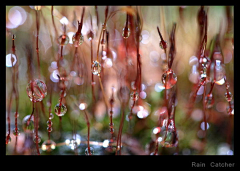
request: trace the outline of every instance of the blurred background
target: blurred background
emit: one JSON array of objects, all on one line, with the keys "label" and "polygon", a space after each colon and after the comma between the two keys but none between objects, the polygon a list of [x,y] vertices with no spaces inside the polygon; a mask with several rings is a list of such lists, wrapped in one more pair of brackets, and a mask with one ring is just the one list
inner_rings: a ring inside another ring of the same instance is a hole
[{"label": "blurred background", "polygon": [[[39,50],[41,79],[48,85],[52,86],[52,97],[53,129],[51,133],[51,138],[56,144],[56,148],[49,152],[40,149],[41,155],[66,155],[73,154],[84,155],[87,144],[87,125],[83,111],[79,109],[79,104],[86,103],[86,109],[90,122],[90,145],[94,150],[94,155],[103,155],[112,154],[106,150],[110,136],[109,127],[109,115],[104,102],[97,76],[94,76],[95,82],[95,88],[96,102],[93,102],[91,90],[91,57],[90,42],[87,36],[90,30],[94,32],[93,45],[93,57],[95,61],[97,54],[97,48],[101,26],[104,21],[105,6],[97,6],[98,16],[97,18],[95,6],[85,6],[85,14],[83,20],[82,34],[85,40],[78,48],[80,63],[77,67],[80,72],[72,69],[75,48],[72,41],[72,36],[77,32],[77,21],[81,19],[83,6],[54,6],[53,12],[57,35],[53,25],[51,11],[53,6],[6,6],[6,110],[9,104],[9,96],[12,90],[12,77],[14,65],[8,55],[12,53],[12,34],[16,35],[15,41],[17,61],[19,65],[18,70],[19,77],[17,87],[19,92],[18,127],[20,131],[15,154],[14,150],[15,137],[12,133],[15,127],[15,102],[13,98],[10,116],[11,142],[6,145],[6,155],[20,154],[36,155],[35,144],[32,140],[31,133],[23,131],[23,118],[32,113],[32,103],[27,96],[26,89],[29,79],[28,58],[30,52],[32,61],[33,77],[37,79],[36,30],[36,9],[38,9],[40,22],[39,35]],[[189,118],[186,114],[190,96],[199,74],[194,70],[193,63],[199,47],[199,29],[197,17],[200,6],[138,6],[142,22],[142,27],[140,47],[142,74],[142,90],[139,102],[133,110],[134,116],[131,122],[132,129],[130,132],[128,118],[125,119],[122,134],[122,155],[149,155],[154,149],[154,129],[157,125],[159,110],[163,103],[164,89],[161,82],[161,78],[164,70],[166,55],[159,45],[160,40],[157,30],[158,25],[164,39],[168,42],[173,23],[176,23],[176,54],[172,68],[177,76],[177,98],[175,116],[176,127],[179,135],[178,147],[168,148],[159,147],[160,154],[196,155],[200,154],[215,155],[233,155],[234,147],[233,126],[229,123],[233,122],[233,117],[229,117],[227,110],[228,103],[224,96],[225,90],[225,84],[215,85],[213,90],[214,102],[213,107],[207,110],[207,135],[205,145],[203,140],[204,136],[202,97],[203,92],[198,92],[194,108]],[[107,98],[110,99],[112,91],[111,87],[114,87],[114,102],[113,109],[114,137],[117,137],[121,116],[121,105],[117,94],[119,90],[121,80],[119,75],[124,71],[125,65],[124,61],[126,58],[129,69],[127,86],[131,92],[131,83],[136,77],[136,53],[133,45],[126,51],[122,31],[125,25],[127,6],[109,6],[109,13],[117,11],[107,22],[107,29],[109,33],[109,45],[110,52],[107,57],[100,47],[102,65],[103,83]],[[210,44],[214,37],[219,34],[220,42],[224,59],[226,78],[230,85],[229,91],[234,95],[234,69],[233,18],[233,6],[205,6],[208,16],[208,27],[207,32],[208,36],[207,49],[212,51]],[[67,112],[62,118],[62,127],[60,131],[60,120],[54,112],[54,107],[58,102],[60,95],[59,80],[56,74],[58,70],[56,66],[60,47],[56,39],[63,34],[62,24],[66,24],[66,32],[69,37],[69,43],[63,47],[64,61],[62,65],[66,71],[67,75],[65,103],[67,107]],[[43,100],[44,110],[40,110],[39,104],[39,125],[38,132],[41,138],[40,147],[44,141],[48,139],[47,125],[48,115],[49,87],[48,94]],[[74,151],[71,146],[66,144],[66,140],[72,139],[74,133],[78,135],[79,143]],[[125,114],[130,113],[131,101],[125,110]],[[7,129],[7,110],[6,112],[6,133]]]}]

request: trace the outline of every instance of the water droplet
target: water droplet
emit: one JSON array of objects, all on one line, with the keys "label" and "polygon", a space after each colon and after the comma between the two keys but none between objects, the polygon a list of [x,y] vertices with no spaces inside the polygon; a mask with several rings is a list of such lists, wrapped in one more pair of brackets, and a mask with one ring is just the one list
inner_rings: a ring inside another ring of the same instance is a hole
[{"label": "water droplet", "polygon": [[27,133],[31,133],[34,129],[34,124],[33,115],[29,121],[29,119],[31,115],[28,115],[24,117],[22,121],[23,131]]},{"label": "water droplet", "polygon": [[47,129],[48,132],[52,132],[52,127],[50,126],[48,126]]},{"label": "water droplet", "polygon": [[161,127],[155,127],[152,132],[154,133],[152,134],[156,134],[160,133],[161,129]]},{"label": "water droplet", "polygon": [[134,91],[134,92],[131,93],[130,96],[133,101],[137,101],[139,97],[139,94],[138,93]]},{"label": "water droplet", "polygon": [[60,107],[60,104],[57,104],[54,109],[55,109],[55,114],[58,116],[63,116],[67,111],[67,107],[63,104],[62,103]]},{"label": "water droplet", "polygon": [[90,151],[87,147],[85,150],[85,154],[88,155],[93,155],[94,154],[94,150],[91,146],[90,149]]},{"label": "water droplet", "polygon": [[231,92],[227,91],[225,94],[225,97],[228,102],[232,100],[232,96]]},{"label": "water droplet", "polygon": [[[31,101],[35,102],[42,101],[43,99],[47,94],[47,87],[45,83],[42,80],[36,79],[34,81],[30,81],[26,88],[27,94]],[[32,91],[33,89],[33,93]]]},{"label": "water droplet", "polygon": [[87,104],[85,103],[80,103],[79,108],[81,110],[85,110],[87,108]]},{"label": "water droplet", "polygon": [[63,34],[64,35],[59,36],[58,41],[59,44],[63,46],[63,45],[67,45],[69,42],[69,37],[67,35]]},{"label": "water droplet", "polygon": [[213,106],[214,102],[212,93],[210,94],[208,94],[205,98],[206,107],[209,108],[211,108]]},{"label": "water droplet", "polygon": [[72,40],[75,45],[76,46],[81,45],[84,41],[84,36],[81,34],[74,34],[72,38]]},{"label": "water droplet", "polygon": [[101,69],[101,64],[97,61],[93,61],[92,66],[92,73],[95,75],[100,75]]},{"label": "water droplet", "polygon": [[170,130],[168,131],[167,132],[165,141],[163,141],[161,142],[164,147],[170,147],[168,148],[175,147],[178,145],[178,133],[175,131]]},{"label": "water droplet", "polygon": [[226,108],[227,114],[232,115],[234,115],[234,107],[233,103],[231,103],[231,107],[229,106]]},{"label": "water droplet", "polygon": [[199,60],[200,65],[203,67],[208,67],[210,65],[210,61],[209,57],[203,56],[201,56]]},{"label": "water droplet", "polygon": [[135,81],[133,81],[132,80],[131,85],[132,90],[136,90],[136,88]]},{"label": "water droplet", "polygon": [[162,83],[163,83],[165,88],[168,89],[172,88],[176,83],[177,81],[177,77],[175,73],[170,69],[169,69],[167,70],[166,70],[162,76]]},{"label": "water droplet", "polygon": [[87,35],[88,40],[91,41],[94,37],[94,33],[90,30]]},{"label": "water droplet", "polygon": [[54,141],[50,140],[47,140],[43,142],[41,148],[44,152],[45,151],[49,152],[55,149],[56,147],[56,143]]},{"label": "water droplet", "polygon": [[54,118],[54,116],[51,112],[49,115],[49,118],[50,120]]},{"label": "water droplet", "polygon": [[7,54],[6,57],[6,67],[11,67],[15,65],[17,61],[17,59],[15,55],[13,54]]},{"label": "water droplet", "polygon": [[38,134],[38,136],[35,135],[33,139],[34,143],[40,143],[41,142],[41,138]]},{"label": "water droplet", "polygon": [[10,135],[7,135],[6,138],[6,144],[9,144],[11,142],[11,138]]},{"label": "water droplet", "polygon": [[125,28],[124,26],[122,35],[124,39],[127,39],[130,35],[130,30],[127,26],[127,30],[126,27]]},{"label": "water droplet", "polygon": [[49,121],[48,119],[47,124],[50,128],[53,124],[54,123],[50,120]]},{"label": "water droplet", "polygon": [[13,135],[17,136],[20,135],[20,130],[18,128],[13,130]]}]

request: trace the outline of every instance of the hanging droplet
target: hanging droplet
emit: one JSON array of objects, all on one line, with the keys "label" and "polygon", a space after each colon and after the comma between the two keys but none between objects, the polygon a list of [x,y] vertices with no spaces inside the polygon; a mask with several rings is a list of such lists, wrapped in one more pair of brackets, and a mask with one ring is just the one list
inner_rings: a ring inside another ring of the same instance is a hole
[{"label": "hanging droplet", "polygon": [[16,64],[17,60],[17,57],[13,54],[9,53],[11,54],[7,54],[6,57],[6,67],[12,67]]},{"label": "hanging droplet", "polygon": [[28,115],[24,117],[22,121],[23,132],[24,131],[26,133],[32,133],[32,132],[34,129],[34,122],[33,115],[29,121],[29,119],[31,115]]},{"label": "hanging droplet", "polygon": [[91,41],[94,37],[94,33],[90,30],[87,35],[88,40]]},{"label": "hanging droplet", "polygon": [[41,148],[44,152],[45,151],[49,152],[55,149],[56,147],[56,143],[54,141],[50,140],[47,140],[43,142]]},{"label": "hanging droplet", "polygon": [[47,126],[51,127],[53,123],[51,122],[53,121],[49,120],[47,122]]},{"label": "hanging droplet", "polygon": [[207,67],[203,67],[201,72],[200,79],[206,78],[207,76]]},{"label": "hanging droplet", "polygon": [[38,134],[38,136],[35,135],[33,139],[34,143],[40,143],[41,142],[41,138]]},{"label": "hanging droplet", "polygon": [[69,43],[69,37],[65,34],[64,34],[60,36],[59,35],[58,42],[61,46],[66,45]]},{"label": "hanging droplet", "polygon": [[61,107],[59,103],[55,106],[54,110],[56,115],[59,116],[64,116],[67,111],[67,107],[63,104],[61,104]]},{"label": "hanging droplet", "polygon": [[54,116],[51,112],[49,115],[49,119],[51,120],[55,117]]},{"label": "hanging droplet", "polygon": [[48,132],[52,132],[52,127],[49,127],[48,125],[47,130]]},{"label": "hanging droplet", "polygon": [[231,91],[230,93],[229,91],[225,93],[225,97],[228,102],[230,102],[232,100],[232,96]]},{"label": "hanging droplet", "polygon": [[170,131],[167,131],[166,137],[165,141],[163,141],[161,142],[164,147],[170,147],[168,148],[175,147],[178,145],[178,135],[176,131],[168,130]]},{"label": "hanging droplet", "polygon": [[131,93],[130,96],[133,101],[137,101],[139,97],[139,94],[138,93],[134,91],[134,92]]},{"label": "hanging droplet", "polygon": [[90,148],[90,152],[88,149],[88,146],[85,150],[85,154],[88,155],[93,155],[94,154],[94,150],[91,146]]},{"label": "hanging droplet", "polygon": [[10,135],[7,135],[6,138],[6,144],[9,144],[11,142],[11,138]]},{"label": "hanging droplet", "polygon": [[132,90],[136,90],[136,88],[135,81],[133,81],[132,80],[131,85]]},{"label": "hanging droplet", "polygon": [[211,92],[210,94],[208,94],[205,98],[205,103],[207,108],[211,108],[213,106],[214,102],[213,96]]},{"label": "hanging droplet", "polygon": [[177,82],[177,78],[176,74],[171,70],[173,69],[170,69],[166,70],[162,76],[162,83],[163,83],[165,88],[168,89],[172,88],[176,83]]},{"label": "hanging droplet", "polygon": [[223,85],[225,82],[225,68],[223,63],[222,65],[220,60],[216,60],[215,73],[215,83],[219,85]]},{"label": "hanging droplet", "polygon": [[[47,94],[47,87],[45,83],[42,80],[36,79],[34,81],[30,81],[26,88],[27,94],[31,101],[36,102],[42,101],[43,99]],[[33,89],[33,93],[32,91]]]},{"label": "hanging droplet", "polygon": [[130,35],[130,29],[128,27],[124,27],[123,30],[122,35],[124,39],[127,39]]},{"label": "hanging droplet", "polygon": [[20,135],[20,130],[18,128],[13,130],[13,135],[17,136]]},{"label": "hanging droplet", "polygon": [[210,64],[211,63],[209,57],[203,56],[201,56],[199,60],[200,65],[203,67],[208,67]]},{"label": "hanging droplet", "polygon": [[80,35],[75,33],[72,38],[72,40],[75,46],[81,45],[84,41],[84,37],[81,33]]},{"label": "hanging droplet", "polygon": [[97,61],[93,61],[92,66],[92,72],[94,75],[98,75],[99,77],[101,70],[101,64]]},{"label": "hanging droplet", "polygon": [[232,115],[234,115],[234,107],[232,103],[230,108],[229,106],[226,108],[227,114]]},{"label": "hanging droplet", "polygon": [[168,126],[168,130],[174,130],[174,121],[175,120],[171,119],[170,118]]},{"label": "hanging droplet", "polygon": [[162,49],[166,49],[167,47],[167,42],[165,41],[160,41],[159,45]]}]

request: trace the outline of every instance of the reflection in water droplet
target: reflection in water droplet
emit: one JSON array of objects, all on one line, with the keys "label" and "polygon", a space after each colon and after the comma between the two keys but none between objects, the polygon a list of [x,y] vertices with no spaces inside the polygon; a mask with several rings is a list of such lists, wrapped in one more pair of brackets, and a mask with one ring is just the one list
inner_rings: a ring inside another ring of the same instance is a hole
[{"label": "reflection in water droplet", "polygon": [[172,88],[177,82],[177,77],[175,73],[170,69],[166,70],[164,74],[162,76],[162,82],[165,88],[168,89]]},{"label": "reflection in water droplet", "polygon": [[95,75],[100,75],[101,69],[101,64],[97,61],[93,61],[92,66],[92,73]]}]

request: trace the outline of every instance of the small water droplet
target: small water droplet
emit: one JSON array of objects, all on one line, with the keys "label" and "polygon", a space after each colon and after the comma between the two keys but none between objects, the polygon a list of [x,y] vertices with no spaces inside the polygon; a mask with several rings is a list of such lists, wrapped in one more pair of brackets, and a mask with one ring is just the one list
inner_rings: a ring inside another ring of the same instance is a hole
[{"label": "small water droplet", "polygon": [[232,100],[232,96],[231,91],[230,93],[229,91],[225,93],[225,97],[228,102]]},{"label": "small water droplet", "polygon": [[90,149],[90,151],[87,147],[85,150],[85,154],[88,155],[93,155],[94,154],[94,150],[91,146]]},{"label": "small water droplet", "polygon": [[93,61],[92,66],[92,73],[95,75],[100,75],[101,69],[101,64],[97,61]]},{"label": "small water droplet", "polygon": [[63,45],[67,45],[69,42],[69,38],[66,34],[62,34],[64,35],[59,36],[58,41],[59,44],[63,46]]},{"label": "small water droplet", "polygon": [[124,39],[127,39],[130,35],[130,30],[127,26],[127,30],[126,27],[124,27],[123,30],[122,35]]},{"label": "small water droplet", "polygon": [[134,91],[134,92],[131,93],[130,96],[133,101],[137,101],[139,97],[139,94],[138,93]]},{"label": "small water droplet", "polygon": [[6,138],[6,144],[9,144],[11,142],[11,138],[10,135],[7,135]]}]

